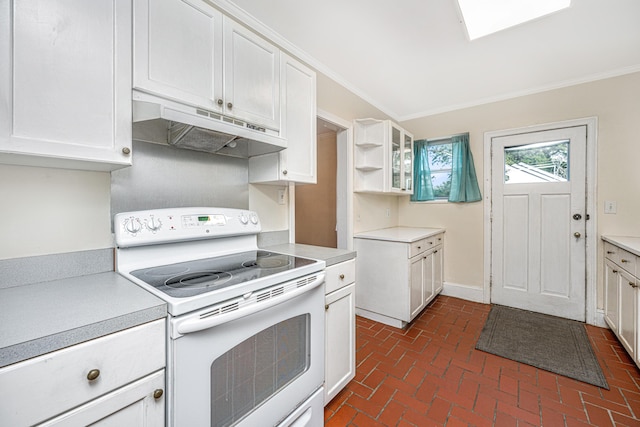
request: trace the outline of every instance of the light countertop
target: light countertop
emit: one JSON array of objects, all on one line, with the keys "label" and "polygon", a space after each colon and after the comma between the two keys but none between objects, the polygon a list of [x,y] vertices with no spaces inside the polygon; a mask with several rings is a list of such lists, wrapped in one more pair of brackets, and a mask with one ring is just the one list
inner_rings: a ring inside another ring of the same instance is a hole
[{"label": "light countertop", "polygon": [[290,255],[325,261],[327,267],[332,265],[352,259],[356,257],[356,252],[347,250],[301,244],[281,244],[279,245],[272,246],[265,248],[265,249]]},{"label": "light countertop", "polygon": [[388,228],[364,232],[355,234],[354,237],[355,238],[390,241],[410,243],[445,232],[445,229],[437,228],[396,227],[391,227],[393,228]]},{"label": "light countertop", "polygon": [[0,289],[0,321],[2,333],[0,333],[0,367],[8,365],[161,318],[167,315],[166,304],[160,299],[114,272],[108,272]]},{"label": "light countertop", "polygon": [[602,239],[634,254],[637,256],[640,256],[640,237],[624,236],[617,236],[603,235]]}]

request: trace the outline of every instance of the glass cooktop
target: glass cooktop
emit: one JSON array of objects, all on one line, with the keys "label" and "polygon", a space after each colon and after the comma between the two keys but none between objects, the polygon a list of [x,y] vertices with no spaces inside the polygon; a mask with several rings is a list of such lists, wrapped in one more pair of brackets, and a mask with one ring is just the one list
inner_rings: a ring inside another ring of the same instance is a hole
[{"label": "glass cooktop", "polygon": [[188,297],[212,291],[272,275],[315,263],[314,260],[266,251],[258,250],[223,256],[183,262],[131,271],[131,275],[137,278],[172,297]]}]

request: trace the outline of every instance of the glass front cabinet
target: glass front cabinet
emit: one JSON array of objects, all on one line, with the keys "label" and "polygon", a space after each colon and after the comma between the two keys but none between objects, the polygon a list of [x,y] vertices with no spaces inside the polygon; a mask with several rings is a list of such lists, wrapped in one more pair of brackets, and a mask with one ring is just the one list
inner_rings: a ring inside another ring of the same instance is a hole
[{"label": "glass front cabinet", "polygon": [[359,119],[354,121],[354,160],[355,164],[354,191],[359,192],[382,193],[401,195],[411,195],[413,191],[413,136],[390,120]]}]

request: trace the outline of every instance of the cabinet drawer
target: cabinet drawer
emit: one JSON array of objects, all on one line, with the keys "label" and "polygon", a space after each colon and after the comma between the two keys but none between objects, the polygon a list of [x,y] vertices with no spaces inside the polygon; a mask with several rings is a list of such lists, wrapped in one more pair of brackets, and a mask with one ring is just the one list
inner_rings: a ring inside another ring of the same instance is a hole
[{"label": "cabinet drawer", "polygon": [[442,243],[443,239],[443,234],[439,234],[434,236],[417,241],[410,244],[409,254],[409,258],[413,257]]},{"label": "cabinet drawer", "polygon": [[[163,368],[165,364],[165,320],[161,319],[156,321],[57,351],[0,369],[0,419],[8,425],[30,425],[40,422],[107,393]],[[99,370],[99,375],[93,380],[88,379],[92,370]]]},{"label": "cabinet drawer", "polygon": [[349,284],[355,282],[355,259],[336,264],[326,268],[325,291],[325,295]]},{"label": "cabinet drawer", "polygon": [[627,251],[609,243],[605,241],[605,257],[609,259],[630,273],[634,275],[636,274],[636,267],[638,263],[637,258],[635,255]]}]

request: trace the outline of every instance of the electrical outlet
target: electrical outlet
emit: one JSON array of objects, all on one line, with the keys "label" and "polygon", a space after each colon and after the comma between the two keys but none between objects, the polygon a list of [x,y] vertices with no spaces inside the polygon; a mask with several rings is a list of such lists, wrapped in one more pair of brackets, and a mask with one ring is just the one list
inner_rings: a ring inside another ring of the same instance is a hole
[{"label": "electrical outlet", "polygon": [[617,212],[617,202],[615,201],[605,201],[604,212],[606,214],[616,214]]}]

